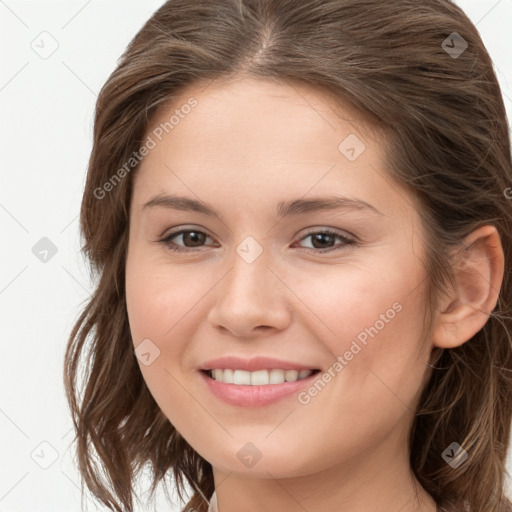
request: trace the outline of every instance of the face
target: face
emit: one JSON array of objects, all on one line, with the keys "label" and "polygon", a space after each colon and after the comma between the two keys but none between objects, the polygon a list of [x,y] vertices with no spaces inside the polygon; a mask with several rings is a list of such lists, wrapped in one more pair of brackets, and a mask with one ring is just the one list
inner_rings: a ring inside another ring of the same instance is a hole
[{"label": "face", "polygon": [[[350,109],[336,107],[326,95],[309,86],[246,78],[184,90],[170,108],[160,111],[146,135],[155,142],[134,177],[126,274],[127,307],[132,336],[143,378],[164,414],[195,450],[219,470],[263,476],[292,477],[323,471],[335,465],[353,463],[361,454],[405,448],[407,434],[424,375],[430,347],[422,345],[426,276],[422,261],[424,246],[419,218],[412,197],[385,172],[383,146]],[[228,381],[213,381],[202,369],[229,369],[216,375]],[[206,203],[212,211],[187,208],[194,201]],[[161,129],[177,109],[172,128]],[[222,357],[241,358],[212,364],[207,362]],[[259,357],[280,360],[266,364]],[[309,376],[300,370],[318,370]],[[277,379],[265,385],[259,379]],[[170,201],[170,195],[186,199]]]}]

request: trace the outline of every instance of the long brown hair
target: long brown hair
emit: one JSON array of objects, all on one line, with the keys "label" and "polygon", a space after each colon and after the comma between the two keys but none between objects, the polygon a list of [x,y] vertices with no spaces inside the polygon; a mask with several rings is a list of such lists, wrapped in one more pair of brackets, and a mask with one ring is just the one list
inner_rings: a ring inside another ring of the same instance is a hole
[{"label": "long brown hair", "polygon": [[[493,64],[474,25],[455,3],[446,0],[172,0],[161,6],[134,37],[98,96],[94,124],[94,137],[80,215],[84,251],[97,282],[93,295],[72,329],[65,356],[64,379],[76,433],[76,451],[81,477],[91,492],[112,511],[133,510],[135,477],[149,464],[152,476],[151,496],[171,470],[181,499],[187,482],[194,492],[185,508],[204,512],[214,489],[212,468],[181,436],[162,413],[145,384],[133,350],[125,302],[125,265],[132,180],[138,165],[132,158],[144,143],[151,118],[190,84],[245,74],[306,83],[328,91],[385,131],[387,169],[418,198],[428,239],[426,266],[435,298],[453,277],[448,252],[476,227],[490,222],[498,229],[505,256],[505,274],[497,305],[483,328],[472,339],[455,349],[436,351],[432,372],[425,385],[410,436],[411,466],[418,480],[441,507],[469,504],[471,512],[503,512],[511,505],[504,495],[505,462],[512,408],[512,314],[512,166],[506,113]],[[442,452],[455,440],[468,452],[468,459],[455,470],[442,459]]]}]

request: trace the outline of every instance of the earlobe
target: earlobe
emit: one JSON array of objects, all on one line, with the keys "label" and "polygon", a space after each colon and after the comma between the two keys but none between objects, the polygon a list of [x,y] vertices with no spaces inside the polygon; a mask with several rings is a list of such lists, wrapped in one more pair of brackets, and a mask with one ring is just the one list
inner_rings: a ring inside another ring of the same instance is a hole
[{"label": "earlobe", "polygon": [[432,342],[434,346],[442,348],[454,348],[461,345],[470,339],[486,324],[490,314],[497,304],[504,273],[504,256],[499,234],[493,225],[485,225],[475,230],[467,236],[463,243],[462,249],[453,264],[455,273],[456,289],[452,290],[448,297],[444,297],[436,314]]}]

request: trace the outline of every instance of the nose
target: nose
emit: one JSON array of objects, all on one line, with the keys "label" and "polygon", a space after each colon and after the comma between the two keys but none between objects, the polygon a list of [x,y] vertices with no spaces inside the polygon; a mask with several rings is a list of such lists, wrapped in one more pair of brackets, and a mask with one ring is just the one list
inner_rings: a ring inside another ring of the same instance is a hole
[{"label": "nose", "polygon": [[246,261],[235,252],[232,267],[215,288],[216,292],[216,300],[208,315],[208,322],[217,329],[226,330],[236,337],[251,337],[265,335],[271,335],[286,328],[291,318],[291,308],[287,298],[292,294],[277,270],[270,265],[267,259],[262,255],[250,263]]}]

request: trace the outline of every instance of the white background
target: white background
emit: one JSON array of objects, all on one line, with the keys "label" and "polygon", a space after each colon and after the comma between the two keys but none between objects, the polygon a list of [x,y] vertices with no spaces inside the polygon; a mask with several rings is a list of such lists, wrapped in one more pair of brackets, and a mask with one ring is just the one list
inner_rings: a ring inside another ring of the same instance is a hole
[{"label": "white background", "polygon": [[[160,0],[130,1],[26,1],[0,0],[0,97],[1,161],[0,218],[3,242],[0,257],[1,358],[0,443],[0,512],[72,512],[82,510],[78,474],[71,457],[72,425],[64,395],[62,380],[63,353],[71,328],[92,289],[86,267],[79,252],[78,217],[88,158],[91,148],[93,114],[96,96],[127,44],[150,16],[164,2]],[[458,0],[459,4],[476,25],[493,60],[510,120],[512,116],[512,45],[512,0]],[[30,46],[44,30],[58,42],[58,49],[47,59],[41,58]],[[58,252],[45,264],[32,253],[32,247],[43,237],[49,237]],[[160,492],[156,509],[175,511]],[[97,509],[91,500],[84,499],[90,511]]]}]

